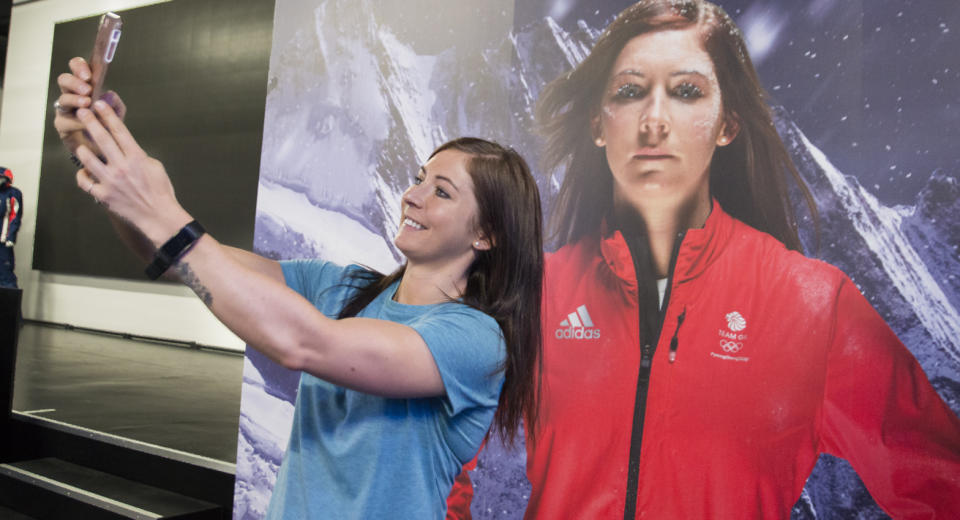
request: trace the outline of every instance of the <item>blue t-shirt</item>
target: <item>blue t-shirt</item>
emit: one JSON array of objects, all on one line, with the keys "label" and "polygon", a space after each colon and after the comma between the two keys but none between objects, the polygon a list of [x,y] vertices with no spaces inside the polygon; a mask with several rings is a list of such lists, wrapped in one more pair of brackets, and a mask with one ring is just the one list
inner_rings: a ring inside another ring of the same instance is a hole
[{"label": "blue t-shirt", "polygon": [[[305,373],[301,375],[290,440],[276,483],[267,519],[293,519],[444,518],[448,491],[463,464],[475,455],[491,424],[503,382],[502,366],[506,352],[501,330],[494,319],[463,304],[449,302],[422,306],[401,304],[392,300],[397,284],[392,285],[358,315],[401,323],[417,331],[430,349],[444,383],[445,395],[431,398],[390,399],[345,389]],[[359,266],[344,267],[317,260],[281,262],[287,285],[305,297],[326,315],[334,318],[354,291],[345,277]]]}]

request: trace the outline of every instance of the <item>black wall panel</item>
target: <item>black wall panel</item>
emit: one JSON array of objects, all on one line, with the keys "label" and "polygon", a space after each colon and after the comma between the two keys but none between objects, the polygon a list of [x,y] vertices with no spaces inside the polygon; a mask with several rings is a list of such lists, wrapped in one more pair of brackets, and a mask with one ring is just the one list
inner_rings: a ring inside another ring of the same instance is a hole
[{"label": "black wall panel", "polygon": [[[124,20],[122,38],[105,83],[121,95],[128,107],[126,122],[142,148],[166,165],[181,204],[221,242],[248,249],[252,246],[257,185],[274,7],[273,0],[179,0],[119,12]],[[117,240],[105,212],[76,186],[74,167],[53,126],[53,109],[48,107],[42,159],[33,268],[43,271],[144,280],[142,263]],[[60,96],[56,79],[72,56],[90,56],[99,16],[56,24],[51,64],[48,104]]]}]

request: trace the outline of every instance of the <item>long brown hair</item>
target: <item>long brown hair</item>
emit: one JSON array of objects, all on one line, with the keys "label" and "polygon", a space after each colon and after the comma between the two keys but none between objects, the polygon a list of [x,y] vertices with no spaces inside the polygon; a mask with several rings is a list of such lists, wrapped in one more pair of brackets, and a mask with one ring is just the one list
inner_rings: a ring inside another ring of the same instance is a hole
[{"label": "long brown hair", "polygon": [[789,177],[796,182],[815,221],[817,214],[813,198],[799,174],[774,126],[767,98],[750,58],[741,32],[722,8],[703,0],[643,0],[622,11],[602,34],[589,55],[570,72],[547,85],[540,96],[536,112],[541,132],[545,137],[544,167],[550,172],[566,166],[566,173],[558,195],[551,225],[554,237],[562,246],[598,229],[612,201],[612,176],[603,151],[594,145],[591,130],[591,119],[599,113],[602,95],[614,63],[624,46],[634,37],[652,31],[698,27],[704,47],[715,67],[723,102],[724,114],[739,123],[740,131],[731,144],[717,148],[711,161],[710,182],[711,193],[728,213],[755,228],[769,233],[791,249],[802,250],[787,184]]},{"label": "long brown hair", "polygon": [[[483,235],[491,238],[492,248],[475,252],[474,260],[469,269],[465,292],[458,296],[461,302],[487,314],[497,321],[503,333],[507,354],[504,365],[505,379],[492,429],[506,442],[512,444],[523,418],[527,421],[527,430],[532,432],[537,419],[542,340],[540,324],[540,311],[543,271],[542,218],[539,191],[526,162],[516,151],[493,142],[473,137],[464,137],[444,143],[431,154],[430,158],[445,150],[454,149],[471,155],[467,167],[472,180],[478,209],[476,225]],[[355,316],[383,291],[404,275],[405,265],[387,276],[371,270],[358,271],[351,282],[358,290],[342,309],[339,318]]]}]

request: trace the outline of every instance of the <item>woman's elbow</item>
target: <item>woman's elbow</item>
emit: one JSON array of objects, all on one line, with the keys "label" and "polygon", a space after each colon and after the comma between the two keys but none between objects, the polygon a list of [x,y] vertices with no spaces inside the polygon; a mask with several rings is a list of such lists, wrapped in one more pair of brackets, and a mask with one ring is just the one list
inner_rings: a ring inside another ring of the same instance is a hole
[{"label": "woman's elbow", "polygon": [[289,337],[279,338],[273,340],[272,345],[265,349],[258,349],[267,354],[274,353],[270,357],[277,363],[283,367],[291,370],[300,371],[306,370],[311,363],[311,359],[315,358],[317,354],[306,344],[294,338]]},{"label": "woman's elbow", "polygon": [[282,352],[276,360],[280,365],[289,370],[300,371],[304,370],[306,365],[305,356],[299,351]]}]

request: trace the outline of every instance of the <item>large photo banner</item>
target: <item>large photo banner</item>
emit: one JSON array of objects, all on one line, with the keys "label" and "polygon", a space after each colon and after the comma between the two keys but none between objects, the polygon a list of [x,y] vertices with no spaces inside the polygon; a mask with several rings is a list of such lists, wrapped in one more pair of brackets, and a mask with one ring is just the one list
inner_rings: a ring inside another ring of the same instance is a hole
[{"label": "large photo banner", "polygon": [[[529,162],[540,187],[545,218],[549,221],[565,171],[542,171],[543,144],[535,130],[534,109],[544,86],[584,59],[607,24],[631,2],[603,0],[495,0],[483,2],[315,0],[277,3],[266,105],[254,244],[255,252],[275,259],[320,258],[343,264],[358,263],[389,273],[404,260],[391,241],[400,223],[400,196],[435,147],[458,136],[482,136],[516,148]],[[819,231],[798,199],[797,210],[805,253],[842,269],[915,356],[939,395],[958,413],[960,409],[960,245],[960,158],[954,150],[960,139],[960,66],[956,58],[960,6],[883,0],[871,2],[730,0],[718,2],[741,28],[773,111],[776,128],[814,199],[819,215]],[[299,375],[282,369],[248,348],[243,382],[234,519],[253,520],[264,516],[289,435]],[[474,518],[522,518],[530,493],[522,439],[512,448],[490,440],[469,475],[475,489],[471,509]],[[887,518],[846,461],[823,455],[793,509],[793,518]]]}]

